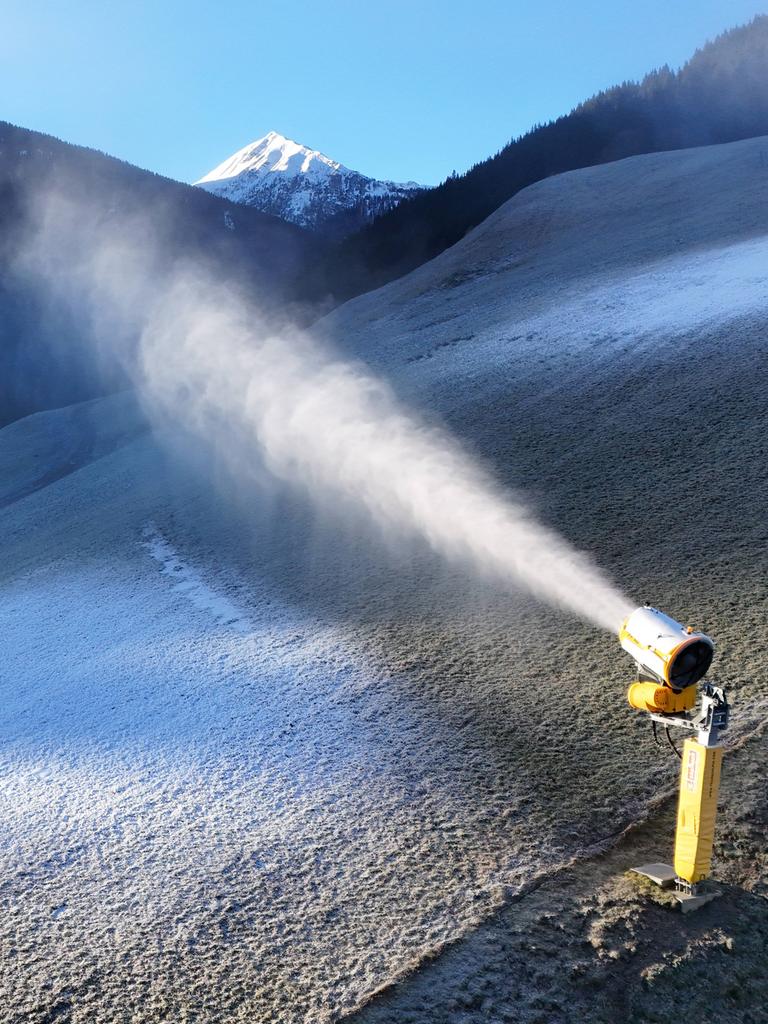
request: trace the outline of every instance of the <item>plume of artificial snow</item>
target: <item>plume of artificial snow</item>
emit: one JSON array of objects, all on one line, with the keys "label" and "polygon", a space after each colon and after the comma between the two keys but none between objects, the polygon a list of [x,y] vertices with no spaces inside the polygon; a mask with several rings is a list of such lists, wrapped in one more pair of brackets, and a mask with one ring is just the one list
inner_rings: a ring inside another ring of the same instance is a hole
[{"label": "plume of artificial snow", "polygon": [[[526,507],[503,490],[448,433],[429,424],[399,403],[388,386],[364,367],[339,358],[307,332],[292,328],[275,330],[259,314],[252,299],[221,282],[215,270],[200,265],[166,267],[158,223],[100,224],[86,232],[80,210],[52,197],[41,219],[37,240],[24,261],[53,288],[78,296],[105,346],[115,345],[151,412],[184,425],[225,456],[235,476],[248,475],[254,467],[265,465],[277,478],[304,486],[314,500],[338,511],[355,507],[391,535],[423,538],[437,554],[479,575],[516,587],[613,631],[633,607],[586,555],[575,550],[555,532],[539,524]],[[75,230],[83,235],[80,246],[71,244]]]}]

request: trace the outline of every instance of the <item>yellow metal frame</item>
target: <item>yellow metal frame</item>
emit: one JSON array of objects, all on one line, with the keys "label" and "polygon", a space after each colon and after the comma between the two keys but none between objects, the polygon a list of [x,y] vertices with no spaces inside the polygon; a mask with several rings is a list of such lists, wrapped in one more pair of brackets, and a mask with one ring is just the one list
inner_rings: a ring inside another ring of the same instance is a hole
[{"label": "yellow metal frame", "polygon": [[[715,649],[711,639],[647,606],[626,618],[619,630],[620,643],[637,662],[640,678],[629,687],[627,697],[630,706],[650,715],[656,733],[658,723],[665,727],[669,739],[669,726],[687,729],[690,738],[685,740],[682,753],[674,853],[674,870],[680,902],[696,900],[698,905],[710,897],[697,893],[696,885],[710,874],[723,752],[718,735],[728,727],[729,704],[723,688],[704,682],[701,694],[701,707],[698,715],[694,710],[699,694],[697,683],[681,688],[672,684],[671,672],[681,652],[690,645],[702,642]],[[653,864],[637,869],[662,884],[670,880],[672,869],[666,865]],[[708,663],[687,674],[689,678],[703,675]],[[633,634],[636,630],[644,639],[643,644]],[[637,627],[627,628],[636,617]],[[669,651],[658,649],[659,642],[662,647],[671,646]],[[654,632],[654,624],[658,624],[661,632]]]},{"label": "yellow metal frame", "polygon": [[708,747],[691,738],[686,740],[683,748],[674,857],[674,866],[677,876],[693,885],[708,876],[711,863],[723,749],[719,746]]}]

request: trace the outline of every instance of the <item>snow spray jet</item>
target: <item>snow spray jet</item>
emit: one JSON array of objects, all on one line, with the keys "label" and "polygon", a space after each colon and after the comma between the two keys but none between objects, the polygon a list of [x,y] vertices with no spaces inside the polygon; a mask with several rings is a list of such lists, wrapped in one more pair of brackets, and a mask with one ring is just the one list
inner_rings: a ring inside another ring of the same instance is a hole
[{"label": "snow spray jet", "polygon": [[243,293],[222,283],[220,273],[196,264],[159,270],[164,263],[157,222],[127,223],[107,231],[102,222],[73,248],[70,234],[84,222],[77,209],[51,201],[36,244],[25,260],[52,287],[86,296],[97,335],[120,339],[120,357],[134,378],[151,416],[183,425],[227,459],[236,478],[263,462],[278,479],[304,485],[316,501],[337,508],[340,501],[359,507],[386,532],[423,538],[437,554],[503,584],[520,586],[539,598],[615,632],[633,607],[586,556],[572,548],[563,538],[536,522],[529,511],[503,491],[448,433],[424,422],[400,404],[388,386],[364,367],[338,358],[304,330],[270,327]]},{"label": "snow spray jet", "polygon": [[273,332],[254,318],[246,303],[197,274],[177,279],[143,332],[141,347],[143,391],[155,408],[217,442],[219,450],[237,451],[240,462],[243,444],[258,447],[268,468],[279,478],[303,483],[318,500],[338,504],[340,497],[363,507],[371,518],[388,531],[421,535],[437,553],[498,581],[521,585],[537,597],[615,631],[633,607],[585,555],[576,551],[556,533],[537,523],[525,508],[510,499],[447,433],[427,424],[403,408],[388,386],[361,366],[336,358],[305,333],[294,329]]}]

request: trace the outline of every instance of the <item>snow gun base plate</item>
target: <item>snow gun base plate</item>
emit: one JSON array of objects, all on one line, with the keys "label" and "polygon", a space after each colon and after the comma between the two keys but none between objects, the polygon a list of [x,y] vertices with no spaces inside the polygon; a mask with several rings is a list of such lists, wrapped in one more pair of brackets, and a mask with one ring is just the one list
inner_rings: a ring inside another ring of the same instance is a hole
[{"label": "snow gun base plate", "polygon": [[702,892],[700,886],[694,893],[676,887],[678,881],[674,869],[671,865],[663,863],[649,863],[630,869],[636,873],[642,875],[663,889],[674,889],[672,894],[678,902],[682,913],[689,913],[702,907],[721,894],[718,889],[707,889]]}]

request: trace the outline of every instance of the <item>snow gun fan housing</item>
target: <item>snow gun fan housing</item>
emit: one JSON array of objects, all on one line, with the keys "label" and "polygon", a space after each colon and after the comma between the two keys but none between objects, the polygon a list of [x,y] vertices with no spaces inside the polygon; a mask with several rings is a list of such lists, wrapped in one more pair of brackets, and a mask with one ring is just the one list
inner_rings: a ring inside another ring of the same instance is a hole
[{"label": "snow gun fan housing", "polygon": [[[633,657],[638,669],[638,680],[630,685],[627,696],[631,706],[649,715],[656,741],[658,724],[664,728],[671,747],[681,760],[681,768],[673,866],[657,862],[632,869],[663,886],[674,884],[676,898],[685,912],[704,904],[717,893],[699,891],[699,883],[706,879],[710,872],[723,750],[719,735],[728,728],[729,706],[724,689],[704,679],[713,659],[715,645],[709,637],[646,605],[629,615],[619,630],[620,645]],[[670,736],[670,727],[688,733],[681,752]],[[698,683],[701,689],[701,705],[698,711],[693,710],[697,702]]]},{"label": "snow gun fan housing", "polygon": [[637,663],[639,681],[629,686],[628,702],[639,711],[682,712],[692,708],[696,700],[696,685],[706,674],[713,659],[714,643],[708,636],[685,626],[651,606],[647,605],[634,611],[624,622],[619,632],[620,644]]}]

